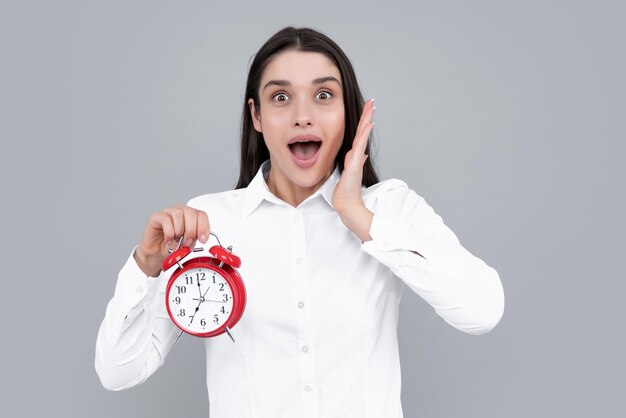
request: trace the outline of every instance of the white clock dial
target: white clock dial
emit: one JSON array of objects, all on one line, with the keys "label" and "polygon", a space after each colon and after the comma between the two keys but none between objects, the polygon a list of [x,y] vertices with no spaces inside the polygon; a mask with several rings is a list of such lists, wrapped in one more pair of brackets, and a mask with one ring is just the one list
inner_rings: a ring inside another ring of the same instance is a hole
[{"label": "white clock dial", "polygon": [[233,303],[232,290],[223,276],[215,271],[201,267],[196,267],[186,271],[176,278],[169,291],[168,302],[172,315],[180,327],[194,333],[205,333],[210,332],[222,326],[228,319],[232,311]]}]

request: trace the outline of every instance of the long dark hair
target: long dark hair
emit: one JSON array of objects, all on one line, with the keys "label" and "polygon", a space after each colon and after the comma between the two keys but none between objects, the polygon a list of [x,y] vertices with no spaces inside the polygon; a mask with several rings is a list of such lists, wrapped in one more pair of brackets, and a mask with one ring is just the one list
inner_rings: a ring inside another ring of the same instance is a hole
[{"label": "long dark hair", "polygon": [[[258,171],[262,163],[270,157],[262,133],[257,132],[254,128],[248,104],[248,99],[253,98],[257,113],[259,110],[259,88],[264,69],[272,58],[279,53],[291,50],[322,53],[334,62],[341,74],[345,112],[345,128],[343,142],[336,158],[336,163],[342,173],[346,153],[351,149],[353,141],[364,104],[364,100],[361,92],[352,66],[346,55],[336,43],[323,34],[309,28],[302,28],[286,27],[275,34],[262,46],[255,56],[248,74],[242,117],[241,138],[240,174],[236,189],[247,187]],[[378,183],[379,179],[369,156],[364,165],[362,184],[367,187]],[[369,140],[365,153],[370,156]]]}]

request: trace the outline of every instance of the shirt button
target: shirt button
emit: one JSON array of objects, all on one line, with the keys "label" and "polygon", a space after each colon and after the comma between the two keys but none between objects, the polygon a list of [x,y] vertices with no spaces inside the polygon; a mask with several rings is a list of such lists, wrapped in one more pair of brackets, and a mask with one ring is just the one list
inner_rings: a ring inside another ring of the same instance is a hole
[{"label": "shirt button", "polygon": [[300,301],[300,303],[299,301],[297,305],[298,307],[298,308],[302,309],[304,306],[304,302]]},{"label": "shirt button", "polygon": [[304,389],[306,392],[310,392],[312,389],[310,385],[306,385],[305,384]]},{"label": "shirt button", "polygon": [[136,289],[136,290],[138,293],[142,293],[144,289],[142,288],[144,287],[138,286]]},{"label": "shirt button", "polygon": [[309,351],[309,347],[305,345],[305,346],[302,347],[302,351],[306,353],[307,352]]},{"label": "shirt button", "polygon": [[302,258],[300,257],[296,257],[295,260],[296,264],[301,264],[302,260]]}]

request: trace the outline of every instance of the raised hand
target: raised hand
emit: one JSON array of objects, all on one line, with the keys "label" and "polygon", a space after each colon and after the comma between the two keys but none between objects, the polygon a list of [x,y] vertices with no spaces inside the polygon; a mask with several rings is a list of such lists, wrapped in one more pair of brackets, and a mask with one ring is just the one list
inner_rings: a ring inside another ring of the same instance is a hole
[{"label": "raised hand", "polygon": [[369,229],[373,215],[363,204],[361,193],[361,189],[364,163],[368,157],[365,153],[370,132],[374,125],[373,118],[375,107],[373,98],[365,103],[352,146],[351,150],[345,156],[343,172],[333,194],[333,204],[345,225],[350,229],[363,241],[370,240]]}]

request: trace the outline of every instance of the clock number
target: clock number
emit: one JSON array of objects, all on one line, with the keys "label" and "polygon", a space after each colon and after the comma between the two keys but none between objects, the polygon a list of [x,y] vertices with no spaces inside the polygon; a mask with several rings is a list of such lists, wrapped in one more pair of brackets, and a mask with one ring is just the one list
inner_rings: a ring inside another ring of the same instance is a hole
[{"label": "clock number", "polygon": [[220,311],[223,315],[225,312],[225,308],[223,305],[220,310]]},{"label": "clock number", "polygon": [[220,288],[219,290],[222,292],[224,291],[224,283],[221,283],[219,284]]},{"label": "clock number", "polygon": [[216,282],[216,280],[215,273],[212,278],[213,278],[213,284],[217,283]]},{"label": "clock number", "polygon": [[214,314],[214,317],[213,322],[218,323],[219,321],[218,315],[216,314]]},{"label": "clock number", "polygon": [[202,327],[206,326],[206,321],[203,317],[200,322],[201,326],[204,326]]},{"label": "clock number", "polygon": [[179,316],[186,316],[185,309],[180,309]]},{"label": "clock number", "polygon": [[177,288],[177,292],[178,294],[182,294],[186,293],[186,288],[185,286],[181,286],[177,285],[176,288]]},{"label": "clock number", "polygon": [[226,302],[229,300],[229,296],[226,294],[224,294],[223,297],[223,301]]},{"label": "clock number", "polygon": [[185,277],[186,281],[185,283],[186,285],[193,284],[193,278],[189,276],[187,276]]},{"label": "clock number", "polygon": [[180,304],[181,300],[179,296],[178,296],[176,297],[175,297],[174,301],[176,304]]},{"label": "clock number", "polygon": [[198,271],[197,276],[198,281],[205,281],[205,273],[203,272],[199,272]]}]

